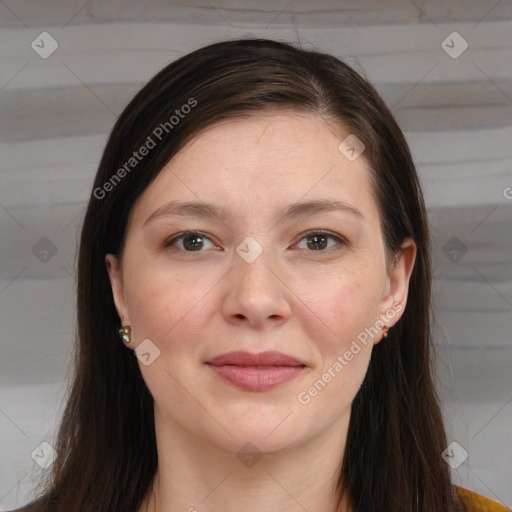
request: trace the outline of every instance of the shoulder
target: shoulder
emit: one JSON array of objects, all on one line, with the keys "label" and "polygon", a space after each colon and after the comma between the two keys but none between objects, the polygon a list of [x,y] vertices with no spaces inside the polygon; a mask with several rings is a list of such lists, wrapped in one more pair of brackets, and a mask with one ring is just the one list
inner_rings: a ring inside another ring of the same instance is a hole
[{"label": "shoulder", "polygon": [[510,512],[510,509],[491,499],[464,488],[457,486],[454,488],[459,499],[465,506],[467,512]]},{"label": "shoulder", "polygon": [[[465,507],[465,512],[510,512],[512,510],[489,498],[459,486],[454,486],[458,499]],[[33,502],[23,507],[9,512],[39,512],[41,503],[39,502]]]}]

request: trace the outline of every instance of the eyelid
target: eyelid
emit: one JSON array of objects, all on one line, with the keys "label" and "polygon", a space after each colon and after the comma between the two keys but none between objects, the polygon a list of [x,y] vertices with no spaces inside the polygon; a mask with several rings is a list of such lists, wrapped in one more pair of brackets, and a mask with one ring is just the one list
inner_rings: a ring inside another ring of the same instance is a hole
[{"label": "eyelid", "polygon": [[[195,230],[187,230],[189,231],[184,231],[177,233],[164,241],[164,248],[170,247],[173,243],[182,239],[188,236],[196,235],[206,239],[212,242],[212,237],[203,232]],[[180,251],[183,252],[203,252],[201,251]]]},{"label": "eyelid", "polygon": [[[305,232],[299,235],[300,239],[296,243],[292,244],[295,245],[300,242],[305,238],[309,236],[317,235],[318,234],[326,236],[326,237],[335,239],[338,243],[338,245],[348,245],[349,243],[347,239],[341,235],[327,230],[321,229],[313,229]],[[311,252],[326,253],[330,251],[330,249],[325,250],[315,251],[308,251]]]},{"label": "eyelid", "polygon": [[[348,245],[349,243],[347,239],[341,235],[327,230],[319,229],[312,229],[300,234],[299,236],[299,240],[292,245],[293,246],[301,242],[306,237],[316,235],[323,235],[335,239],[338,243],[338,245]],[[165,240],[164,244],[164,248],[171,247],[176,242],[188,236],[197,235],[208,240],[213,243],[212,237],[203,232],[195,230],[190,230],[188,231],[183,231],[176,234]],[[309,251],[307,252],[317,252],[321,253],[329,252],[329,250]],[[180,250],[177,252],[186,252],[190,253],[199,252],[205,252],[203,251],[186,251]]]},{"label": "eyelid", "polygon": [[305,232],[300,235],[302,238],[316,234],[320,234],[333,237],[345,243],[349,242],[341,235],[337,233],[322,229],[313,229]]}]

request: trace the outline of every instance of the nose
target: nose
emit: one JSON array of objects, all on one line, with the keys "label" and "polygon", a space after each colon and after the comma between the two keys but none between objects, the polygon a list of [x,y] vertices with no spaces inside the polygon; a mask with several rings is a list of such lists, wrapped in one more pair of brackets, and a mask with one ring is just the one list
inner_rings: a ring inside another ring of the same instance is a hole
[{"label": "nose", "polygon": [[222,306],[222,313],[228,322],[237,324],[244,323],[254,328],[263,328],[270,320],[275,325],[284,323],[289,319],[291,311],[290,300],[292,293],[286,284],[286,277],[283,271],[279,269],[275,263],[271,265],[264,251],[261,255],[253,261],[249,263],[237,254],[234,256],[232,269],[227,278],[227,291]]}]

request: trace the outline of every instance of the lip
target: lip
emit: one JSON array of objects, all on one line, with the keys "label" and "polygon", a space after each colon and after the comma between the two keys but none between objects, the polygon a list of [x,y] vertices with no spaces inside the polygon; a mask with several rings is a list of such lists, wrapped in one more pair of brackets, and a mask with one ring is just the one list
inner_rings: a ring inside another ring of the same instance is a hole
[{"label": "lip", "polygon": [[209,360],[205,363],[223,380],[239,388],[254,391],[262,391],[271,389],[296,378],[305,370],[306,364],[291,356],[275,351],[267,351],[255,354],[243,351],[236,351],[220,355]]},{"label": "lip", "polygon": [[301,366],[306,364],[293,357],[276,351],[266,351],[254,354],[244,351],[234,351],[228,353],[222,354],[207,361],[207,364],[211,364],[217,366],[225,365],[248,366]]}]

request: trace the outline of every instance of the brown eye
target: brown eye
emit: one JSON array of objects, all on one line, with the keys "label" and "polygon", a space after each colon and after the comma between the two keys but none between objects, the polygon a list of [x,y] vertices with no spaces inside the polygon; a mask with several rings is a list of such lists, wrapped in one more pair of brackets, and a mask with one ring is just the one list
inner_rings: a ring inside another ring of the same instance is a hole
[{"label": "brown eye", "polygon": [[343,245],[347,242],[340,236],[335,234],[323,231],[311,231],[306,233],[302,240],[307,240],[306,245],[309,250],[314,251],[324,252],[328,245],[328,240],[331,239],[336,241],[338,245]]},{"label": "brown eye", "polygon": [[205,241],[211,242],[210,238],[202,233],[198,232],[189,231],[174,236],[165,243],[165,247],[172,247],[174,250],[186,252],[201,252],[204,247]]}]

